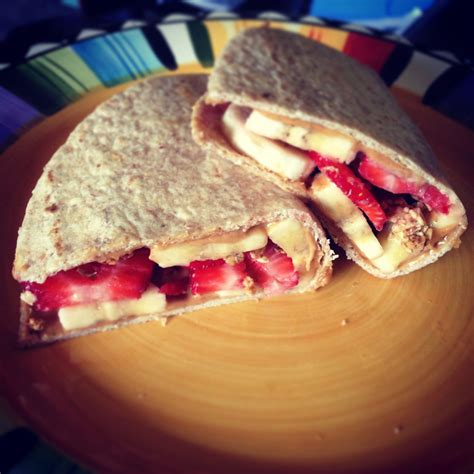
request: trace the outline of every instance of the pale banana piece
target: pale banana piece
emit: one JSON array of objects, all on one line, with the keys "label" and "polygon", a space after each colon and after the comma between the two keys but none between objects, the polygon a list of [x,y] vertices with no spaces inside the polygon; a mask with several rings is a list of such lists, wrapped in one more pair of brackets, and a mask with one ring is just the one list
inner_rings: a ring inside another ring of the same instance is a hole
[{"label": "pale banana piece", "polygon": [[311,188],[312,196],[320,211],[332,220],[357,247],[369,260],[375,259],[383,254],[383,248],[373,232],[361,210],[323,173],[319,173],[313,181]]},{"label": "pale banana piece", "polygon": [[452,204],[447,215],[437,211],[432,211],[429,213],[428,220],[429,225],[434,229],[449,229],[453,227],[458,224],[461,217],[465,212],[463,208],[459,205]]},{"label": "pale banana piece", "polygon": [[166,296],[160,292],[157,287],[150,285],[148,289],[137,299],[130,299],[115,301],[102,302],[64,307],[59,309],[58,316],[63,329],[67,331],[87,327],[102,321],[115,321],[123,317],[132,316],[138,316],[161,313],[166,309]]},{"label": "pale banana piece", "polygon": [[316,246],[313,238],[310,233],[299,221],[290,218],[276,223],[267,224],[267,230],[269,238],[276,244],[283,249],[288,256],[292,259],[293,264],[298,271],[309,271],[316,252]]},{"label": "pale banana piece", "polygon": [[236,254],[264,248],[268,242],[268,238],[265,226],[261,225],[253,227],[246,231],[237,231],[183,243],[166,246],[155,246],[150,249],[150,259],[163,268],[175,266],[186,266],[195,260],[205,260],[209,259],[214,260],[231,256]]},{"label": "pale banana piece", "polygon": [[382,255],[372,260],[373,264],[382,271],[386,273],[390,273],[394,271],[409,258],[413,257],[413,253],[404,245],[402,241],[393,234],[390,230],[390,226],[387,226],[378,236],[379,241],[384,251]]},{"label": "pale banana piece", "polygon": [[282,141],[300,149],[307,150],[312,150],[343,163],[348,163],[353,160],[356,154],[356,141],[339,133],[328,130],[318,126],[318,130],[312,130],[299,125],[281,121],[255,110],[250,115],[245,124],[246,129],[261,136]]},{"label": "pale banana piece", "polygon": [[315,167],[314,162],[302,151],[251,132],[245,128],[245,123],[250,113],[251,109],[237,106],[231,104],[227,109],[222,118],[222,130],[228,140],[233,147],[240,152],[252,158],[262,165],[266,168],[290,180],[296,181],[305,179],[312,171]]}]

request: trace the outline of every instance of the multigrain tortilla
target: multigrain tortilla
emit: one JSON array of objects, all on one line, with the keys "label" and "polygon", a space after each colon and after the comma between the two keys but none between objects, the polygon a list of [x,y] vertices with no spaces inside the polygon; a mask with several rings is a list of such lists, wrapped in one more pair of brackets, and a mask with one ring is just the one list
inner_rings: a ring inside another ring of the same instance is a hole
[{"label": "multigrain tortilla", "polygon": [[206,149],[215,151],[249,171],[277,184],[282,188],[305,199],[311,200],[311,195],[302,182],[291,181],[263,167],[253,159],[236,151],[230,144],[221,130],[221,119],[226,105],[230,103],[313,125],[319,125],[355,138],[362,146],[384,156],[400,166],[421,177],[447,195],[461,210],[458,223],[436,247],[389,274],[383,273],[369,262],[340,230],[319,213],[320,218],[336,241],[344,248],[348,257],[376,276],[384,278],[396,277],[428,265],[459,244],[459,238],[467,226],[466,214],[461,202],[442,174],[432,150],[418,129],[399,106],[377,74],[354,60],[318,42],[309,40],[297,34],[270,28],[251,28],[241,33],[227,45],[210,76],[207,93],[194,106],[192,127],[195,140]]},{"label": "multigrain tortilla", "polygon": [[[206,89],[207,76],[190,76],[158,77],[138,84],[115,96],[100,106],[77,127],[45,167],[29,201],[23,223],[19,231],[13,274],[18,281],[42,282],[49,276],[91,261],[111,262],[139,248],[183,242],[236,230],[246,230],[255,225],[294,217],[310,230],[317,243],[317,264],[307,285],[296,290],[302,292],[320,287],[328,282],[332,271],[330,246],[321,226],[301,202],[267,182],[258,180],[235,165],[219,157],[208,155],[193,142],[190,129],[191,107]],[[209,306],[263,297],[262,291],[228,298],[197,298],[185,305],[159,314],[126,319],[114,324],[102,323],[90,328],[64,332],[58,324],[50,333],[31,334],[25,325],[32,309],[23,303],[19,343],[26,345],[44,343],[117,327],[129,323],[161,318]]]}]

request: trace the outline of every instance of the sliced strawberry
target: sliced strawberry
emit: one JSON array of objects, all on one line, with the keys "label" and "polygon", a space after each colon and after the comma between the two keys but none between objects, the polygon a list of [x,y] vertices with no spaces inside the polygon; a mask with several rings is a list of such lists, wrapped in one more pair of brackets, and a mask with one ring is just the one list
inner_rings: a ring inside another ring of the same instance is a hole
[{"label": "sliced strawberry", "polygon": [[181,296],[187,294],[189,287],[189,270],[187,267],[177,266],[166,268],[161,268],[156,266],[152,281],[159,287],[161,293],[170,296]]},{"label": "sliced strawberry", "polygon": [[354,174],[350,168],[344,164],[325,157],[314,151],[308,151],[309,155],[323,173],[357,206],[363,211],[379,232],[382,229],[387,219],[382,208],[370,191],[366,184]]},{"label": "sliced strawberry", "polygon": [[263,253],[259,256],[254,252],[245,252],[245,261],[249,273],[257,285],[263,288],[266,293],[273,294],[281,293],[285,290],[298,285],[299,277],[298,273],[295,269],[292,261],[282,249],[273,243],[269,242]]},{"label": "sliced strawberry", "polygon": [[166,295],[171,296],[181,296],[186,294],[188,289],[188,280],[176,280],[178,281],[173,281],[165,283],[160,287],[160,292]]},{"label": "sliced strawberry", "polygon": [[405,179],[388,170],[376,162],[368,159],[366,155],[363,155],[358,166],[358,171],[361,176],[372,184],[394,194],[414,194],[419,187],[419,183]]},{"label": "sliced strawberry", "polygon": [[446,214],[449,212],[450,204],[449,198],[434,186],[429,184],[420,182],[421,180],[405,178],[400,176],[373,160],[371,160],[364,155],[361,160],[358,169],[359,174],[373,185],[395,194],[410,194],[424,203],[430,209]]},{"label": "sliced strawberry", "polygon": [[124,299],[138,298],[148,286],[154,263],[148,258],[149,250],[142,249],[127,257],[121,259],[115,264],[111,265],[92,262],[67,271],[61,271],[46,279],[45,283],[26,282],[22,283],[23,288],[33,293],[36,297],[35,308],[39,311],[52,311],[64,307],[101,301],[112,301]]},{"label": "sliced strawberry", "polygon": [[247,276],[245,264],[243,261],[237,264],[233,265],[227,263],[221,258],[216,260],[194,261],[189,265],[191,288],[192,294],[203,294],[216,291],[237,290],[244,287],[244,280]]},{"label": "sliced strawberry", "polygon": [[451,206],[449,198],[433,185],[423,184],[415,195],[417,197],[431,210],[434,210],[444,214],[448,214]]}]

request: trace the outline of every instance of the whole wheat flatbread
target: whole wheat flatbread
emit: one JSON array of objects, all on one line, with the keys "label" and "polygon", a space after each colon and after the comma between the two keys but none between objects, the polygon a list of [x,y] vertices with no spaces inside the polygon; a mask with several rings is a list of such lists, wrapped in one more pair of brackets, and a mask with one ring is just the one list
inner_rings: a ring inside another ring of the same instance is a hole
[{"label": "whole wheat flatbread", "polygon": [[[221,130],[220,123],[224,104],[231,103],[325,127],[353,137],[366,148],[384,155],[394,162],[423,177],[427,182],[436,186],[464,211],[462,204],[442,174],[432,150],[418,129],[396,102],[383,82],[375,72],[347,56],[320,43],[286,31],[268,28],[251,28],[243,31],[226,46],[210,77],[207,92],[194,107],[192,127],[195,140],[203,147],[217,152],[254,173],[297,195],[310,200],[311,196],[302,183],[290,181],[266,169],[251,158],[237,152],[228,142]],[[467,226],[465,211],[457,225],[440,245],[389,275],[381,272],[362,256],[338,228],[329,224],[329,231],[345,250],[348,256],[372,274],[385,279],[405,274],[435,261],[459,242],[459,238]]]},{"label": "whole wheat flatbread", "polygon": [[[202,75],[160,77],[142,82],[115,96],[100,106],[77,127],[45,167],[28,204],[23,223],[19,231],[13,274],[17,280],[42,282],[49,276],[91,261],[111,261],[138,248],[182,242],[240,229],[245,230],[255,225],[291,217],[299,220],[315,237],[319,262],[307,285],[297,291],[315,289],[327,283],[332,269],[329,243],[319,223],[303,204],[278,188],[262,180],[258,180],[235,165],[216,156],[208,155],[193,142],[190,129],[191,107],[206,89],[207,77]],[[104,323],[93,327],[64,333],[59,324],[48,333],[32,334],[26,325],[31,309],[23,303],[21,312],[20,343],[25,346],[44,343],[117,327],[126,324],[161,318],[213,305],[264,297],[261,291],[253,294],[210,300],[195,298],[186,306],[159,314],[126,319],[114,324]]]}]

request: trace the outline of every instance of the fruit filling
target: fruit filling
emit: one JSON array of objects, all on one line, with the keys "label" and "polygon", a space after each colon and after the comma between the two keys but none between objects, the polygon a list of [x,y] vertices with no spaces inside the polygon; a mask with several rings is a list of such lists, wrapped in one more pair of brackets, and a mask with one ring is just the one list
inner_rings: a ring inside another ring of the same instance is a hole
[{"label": "fruit filling", "polygon": [[381,206],[375,198],[365,183],[353,173],[347,165],[325,157],[314,151],[307,152],[311,158],[316,164],[320,171],[326,175],[358,208],[362,210],[370,221],[374,226],[376,230],[381,231],[387,219],[385,214]]},{"label": "fruit filling", "polygon": [[[163,313],[170,305],[193,303],[196,298],[236,296],[261,291],[270,295],[278,294],[297,286],[301,280],[310,276],[310,272],[315,266],[316,245],[309,231],[299,221],[289,219],[278,222],[256,226],[244,232],[233,232],[217,237],[196,240],[181,244],[169,245],[176,251],[174,256],[164,248],[140,249],[112,264],[93,262],[50,276],[43,283],[22,282],[22,300],[33,309],[29,326],[32,331],[42,331],[47,324],[59,323],[63,330],[79,329],[104,321],[115,321],[121,318]],[[178,263],[168,266],[160,265],[155,259],[157,255],[166,265],[173,261]],[[270,239],[272,235],[279,244]],[[223,249],[227,252],[222,259]]]},{"label": "fruit filling", "polygon": [[[383,272],[390,273],[413,260],[422,253],[428,251],[447,235],[455,225],[459,209],[451,203],[449,197],[433,185],[406,169],[390,161],[376,152],[366,149],[353,138],[321,126],[229,103],[222,117],[222,132],[232,147],[257,161],[264,167],[290,181],[300,183],[307,189],[316,205],[332,226],[339,228],[364,257]],[[396,252],[397,245],[403,248]],[[302,152],[307,161],[301,159]]]},{"label": "fruit filling", "polygon": [[190,275],[190,289],[192,294],[197,295],[201,295],[214,292],[229,292],[238,291],[246,288],[251,288],[253,283],[247,271],[244,261],[232,263],[229,263],[222,259],[214,260],[194,261],[189,265]]},{"label": "fruit filling", "polygon": [[249,273],[252,277],[256,284],[264,289],[266,293],[273,294],[278,294],[297,285],[299,281],[299,274],[295,269],[292,261],[284,251],[275,244],[270,243],[265,249],[254,252],[249,252],[245,254],[245,263]]},{"label": "fruit filling", "polygon": [[45,283],[26,282],[22,283],[23,289],[32,293],[35,297],[34,307],[39,311],[46,312],[57,310],[62,307],[93,303],[100,301],[113,301],[125,299],[132,299],[140,297],[149,284],[153,268],[153,263],[148,257],[149,252],[145,249],[141,249],[128,256],[121,259],[116,264],[104,264],[96,262],[89,263],[66,271],[61,271],[46,279]]}]

